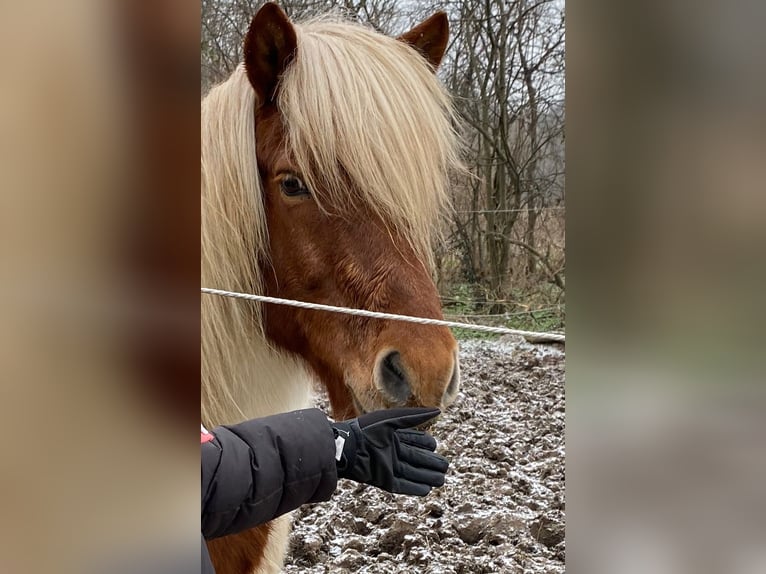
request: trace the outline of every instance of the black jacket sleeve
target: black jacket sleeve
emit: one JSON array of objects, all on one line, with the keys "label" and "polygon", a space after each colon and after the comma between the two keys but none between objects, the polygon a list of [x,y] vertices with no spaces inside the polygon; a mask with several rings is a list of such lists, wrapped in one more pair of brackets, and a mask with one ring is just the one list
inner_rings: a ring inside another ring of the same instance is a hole
[{"label": "black jacket sleeve", "polygon": [[306,503],[329,500],[337,485],[334,434],[327,417],[319,409],[306,409],[248,421],[235,425],[218,427],[213,430],[214,440],[202,444],[202,534],[206,540],[239,532],[266,522]]}]

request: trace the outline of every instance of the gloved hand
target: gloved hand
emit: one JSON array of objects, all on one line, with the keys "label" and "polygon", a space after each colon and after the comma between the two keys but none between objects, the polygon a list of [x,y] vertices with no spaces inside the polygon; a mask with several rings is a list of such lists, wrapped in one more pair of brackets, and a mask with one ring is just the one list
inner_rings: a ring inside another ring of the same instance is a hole
[{"label": "gloved hand", "polygon": [[438,408],[398,408],[367,413],[356,419],[332,423],[336,438],[336,460],[339,477],[373,485],[390,492],[423,496],[429,493],[432,487],[443,485],[449,461],[434,452],[437,443],[434,438],[425,432],[411,429],[432,419],[441,414]]}]

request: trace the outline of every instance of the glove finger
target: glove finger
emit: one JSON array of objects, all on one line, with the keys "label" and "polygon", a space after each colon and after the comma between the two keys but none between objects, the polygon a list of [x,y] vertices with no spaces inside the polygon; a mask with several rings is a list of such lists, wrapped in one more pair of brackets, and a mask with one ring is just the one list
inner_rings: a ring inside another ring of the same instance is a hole
[{"label": "glove finger", "polygon": [[399,457],[402,463],[415,467],[434,470],[445,474],[449,466],[447,459],[435,453],[421,449],[402,446],[399,452]]},{"label": "glove finger", "polygon": [[403,464],[401,468],[401,479],[434,487],[438,487],[443,485],[445,481],[445,473],[437,471]]},{"label": "glove finger", "polygon": [[403,494],[421,496],[426,496],[431,491],[431,487],[425,484],[414,482],[405,479],[395,480],[390,491],[396,494]]},{"label": "glove finger", "polygon": [[433,436],[422,431],[406,430],[400,430],[396,432],[401,444],[404,444],[433,451],[436,449],[437,443]]},{"label": "glove finger", "polygon": [[373,425],[383,424],[395,429],[403,429],[415,427],[431,420],[436,417],[441,413],[440,409],[435,408],[400,408],[377,411],[360,416],[357,420],[360,426],[363,430]]}]

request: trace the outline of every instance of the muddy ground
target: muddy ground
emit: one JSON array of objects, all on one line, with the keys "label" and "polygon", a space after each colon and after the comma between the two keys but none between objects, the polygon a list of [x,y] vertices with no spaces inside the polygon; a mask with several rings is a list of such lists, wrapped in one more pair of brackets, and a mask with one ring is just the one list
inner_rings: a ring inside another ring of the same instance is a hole
[{"label": "muddy ground", "polygon": [[564,573],[565,544],[564,437],[564,355],[562,347],[531,345],[519,340],[491,341],[474,340],[461,342],[462,387],[458,399],[432,429],[439,442],[439,450],[451,463],[445,486],[422,498],[391,495],[374,488],[343,480],[331,502],[305,506],[294,514],[295,523],[284,573],[415,573],[419,574],[504,573]]}]

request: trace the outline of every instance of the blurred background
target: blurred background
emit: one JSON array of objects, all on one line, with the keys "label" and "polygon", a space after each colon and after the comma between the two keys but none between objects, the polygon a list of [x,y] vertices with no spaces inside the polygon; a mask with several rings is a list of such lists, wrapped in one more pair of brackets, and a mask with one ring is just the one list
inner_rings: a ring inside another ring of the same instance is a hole
[{"label": "blurred background", "polygon": [[[166,572],[183,559],[197,563],[198,258],[197,158],[200,91],[236,60],[234,37],[216,51],[209,42],[245,30],[239,23],[222,24],[214,2],[73,0],[8,4],[0,21],[0,174],[0,411],[4,434],[0,468],[0,572]],[[566,5],[567,387],[567,561],[572,572],[762,572],[766,569],[764,372],[762,357],[766,148],[764,5],[749,1],[629,3],[602,0]],[[501,315],[503,324],[515,324],[517,311],[531,324],[554,329],[564,327],[563,206],[561,4],[529,3],[524,27],[509,26],[494,40],[481,26],[519,17],[519,3],[445,2],[457,35],[441,74],[458,96],[468,141],[467,162],[484,178],[456,183],[457,208],[447,234],[439,281],[451,314]],[[397,31],[437,3],[389,3],[368,17],[384,30]],[[550,26],[548,49],[523,43],[527,27]]]},{"label": "blurred background", "polygon": [[766,97],[764,3],[687,1],[640,3],[601,1],[567,4],[567,165],[568,303],[567,344],[567,564],[573,572],[723,572],[752,573],[766,571],[766,490],[766,391],[762,350],[766,197]]},{"label": "blurred background", "polygon": [[4,437],[0,462],[0,572],[161,572],[183,560],[198,568],[198,449],[195,432],[199,419],[199,224],[198,179],[199,135],[199,4],[164,0],[154,2],[75,0],[67,2],[4,3],[0,20],[0,67],[4,72],[0,97],[0,325],[0,415]]}]

